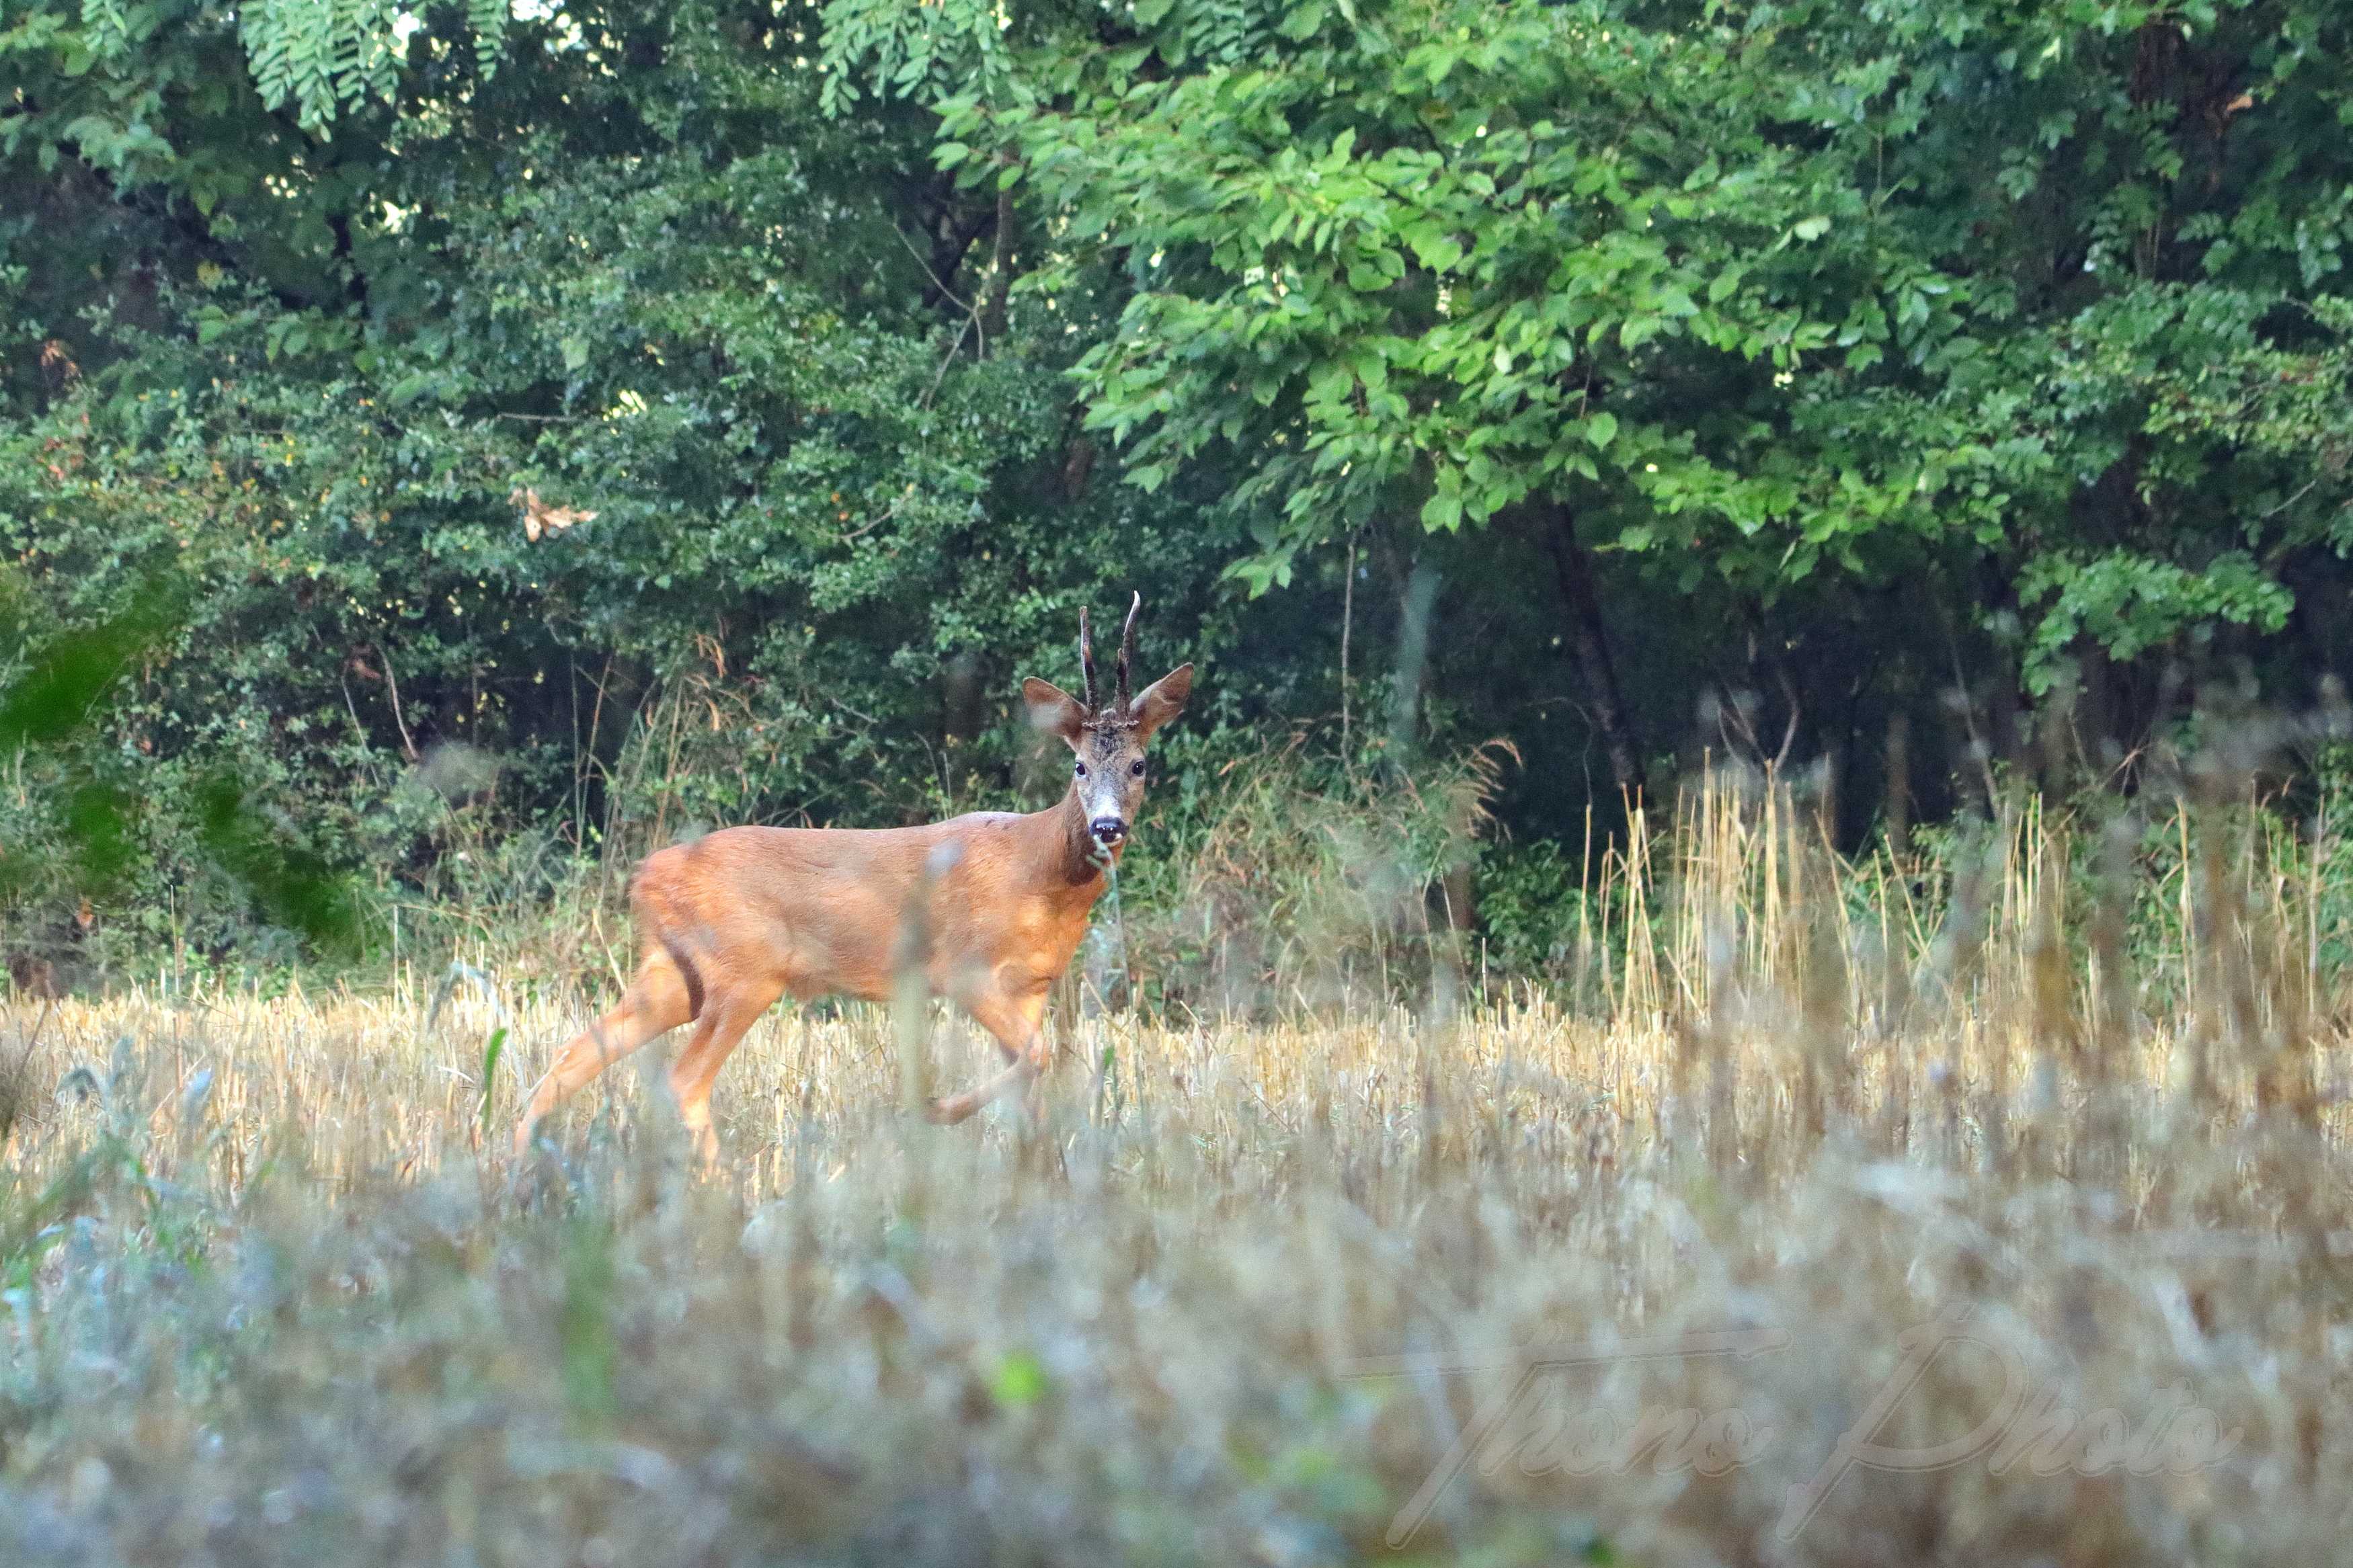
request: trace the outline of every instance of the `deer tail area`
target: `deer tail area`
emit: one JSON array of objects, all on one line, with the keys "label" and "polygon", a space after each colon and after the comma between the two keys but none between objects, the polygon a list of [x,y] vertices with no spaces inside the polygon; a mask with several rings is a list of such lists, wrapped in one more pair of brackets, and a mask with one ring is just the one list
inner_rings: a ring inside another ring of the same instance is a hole
[{"label": "deer tail area", "polygon": [[650,939],[678,971],[686,994],[689,1022],[700,1018],[706,1002],[706,987],[694,957],[681,933],[691,931],[707,939],[698,945],[708,946],[707,933],[691,919],[682,920],[670,869],[665,863],[675,850],[648,857],[634,871],[628,889],[633,918],[642,940]]},{"label": "deer tail area", "polygon": [[657,940],[667,956],[679,972],[686,993],[690,1021],[700,1018],[706,999],[703,982],[692,957],[670,931],[664,930],[657,932]]}]

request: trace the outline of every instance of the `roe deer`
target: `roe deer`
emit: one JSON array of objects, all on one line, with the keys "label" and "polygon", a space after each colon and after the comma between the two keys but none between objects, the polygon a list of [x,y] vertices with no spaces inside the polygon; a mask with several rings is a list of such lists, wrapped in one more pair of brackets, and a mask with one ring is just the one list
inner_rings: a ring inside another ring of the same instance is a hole
[{"label": "roe deer", "polygon": [[567,1045],[538,1084],[516,1131],[516,1152],[526,1152],[539,1121],[616,1060],[683,1023],[696,1027],[669,1072],[682,1120],[705,1159],[715,1150],[708,1100],[718,1070],[753,1023],[783,994],[885,1000],[893,994],[892,939],[916,896],[930,936],[924,977],[932,994],[955,1000],[993,1037],[1009,1061],[1005,1071],[978,1089],[932,1103],[934,1121],[960,1122],[1001,1091],[1049,1066],[1041,1027],[1049,988],[1071,960],[1143,801],[1145,742],[1185,707],[1193,685],[1189,662],[1131,697],[1128,679],[1140,594],[1125,619],[1113,702],[1098,708],[1086,616],[1079,618],[1083,700],[1033,677],[1021,686],[1031,723],[1061,738],[1076,754],[1071,786],[1058,805],[1039,813],[973,813],[930,826],[882,830],[733,827],[653,853],[633,873],[629,896],[644,953],[622,1000]]}]

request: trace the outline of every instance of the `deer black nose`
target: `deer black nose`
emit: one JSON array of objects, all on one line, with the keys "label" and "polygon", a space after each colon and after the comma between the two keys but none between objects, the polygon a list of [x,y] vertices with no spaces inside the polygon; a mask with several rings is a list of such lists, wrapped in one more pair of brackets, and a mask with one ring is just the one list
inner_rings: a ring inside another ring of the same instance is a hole
[{"label": "deer black nose", "polygon": [[1099,842],[1107,846],[1121,843],[1126,835],[1126,824],[1117,816],[1103,816],[1093,819],[1090,824],[1090,833]]}]

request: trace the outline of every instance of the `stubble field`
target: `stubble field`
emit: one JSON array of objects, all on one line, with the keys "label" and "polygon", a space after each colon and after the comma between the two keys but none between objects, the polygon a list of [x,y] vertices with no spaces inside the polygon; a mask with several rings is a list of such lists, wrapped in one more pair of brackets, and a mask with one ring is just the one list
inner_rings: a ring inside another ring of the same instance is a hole
[{"label": "stubble field", "polygon": [[1609,877],[1619,930],[1589,929],[1547,991],[1480,989],[1475,963],[1444,944],[1414,984],[1347,1005],[1195,1020],[1071,1009],[1040,1120],[1007,1106],[956,1130],[904,1114],[910,1075],[954,1087],[994,1066],[976,1032],[943,1016],[780,1013],[762,1024],[720,1079],[721,1163],[698,1173],[662,1095],[659,1046],[606,1076],[530,1159],[506,1152],[522,1092],[603,994],[489,941],[366,985],[237,991],[162,974],[96,1000],[16,1004],[0,1036],[13,1118],[0,1175],[0,1561],[58,1563],[2221,1563],[2327,1560],[2351,1523],[2341,1041],[2317,851],[2217,813],[2179,818],[2180,855],[2150,858],[2166,828],[2079,847],[2031,815],[1989,834],[1947,881],[1832,862],[1795,814],[1710,795]]}]

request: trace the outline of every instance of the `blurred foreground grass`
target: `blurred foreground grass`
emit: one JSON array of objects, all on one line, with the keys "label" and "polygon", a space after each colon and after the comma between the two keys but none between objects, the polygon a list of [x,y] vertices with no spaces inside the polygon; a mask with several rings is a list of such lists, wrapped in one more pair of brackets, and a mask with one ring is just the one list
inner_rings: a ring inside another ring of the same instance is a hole
[{"label": "blurred foreground grass", "polygon": [[[1715,790],[1608,873],[1618,933],[1590,932],[1550,994],[1481,997],[1440,952],[1425,998],[1152,1026],[1123,1015],[1070,1021],[1042,1126],[1004,1113],[951,1131],[901,1118],[899,1038],[881,1011],[772,1016],[721,1080],[722,1168],[694,1174],[662,1098],[659,1048],[608,1074],[536,1161],[501,1152],[528,1079],[598,1001],[485,943],[436,1015],[437,969],[365,994],[126,988],[105,1001],[17,1005],[0,1037],[14,1118],[0,1178],[0,1563],[476,1563],[1630,1562],[2211,1563],[2333,1559],[2352,1497],[2341,1001],[2323,967],[2326,851],[2220,813],[2180,819],[2178,855],[2152,863],[2168,828],[2071,845],[2063,826],[2021,815],[1946,879],[1833,862],[1787,801]],[[934,1080],[960,1085],[994,1063],[975,1033],[942,1016],[930,1037]]]}]

